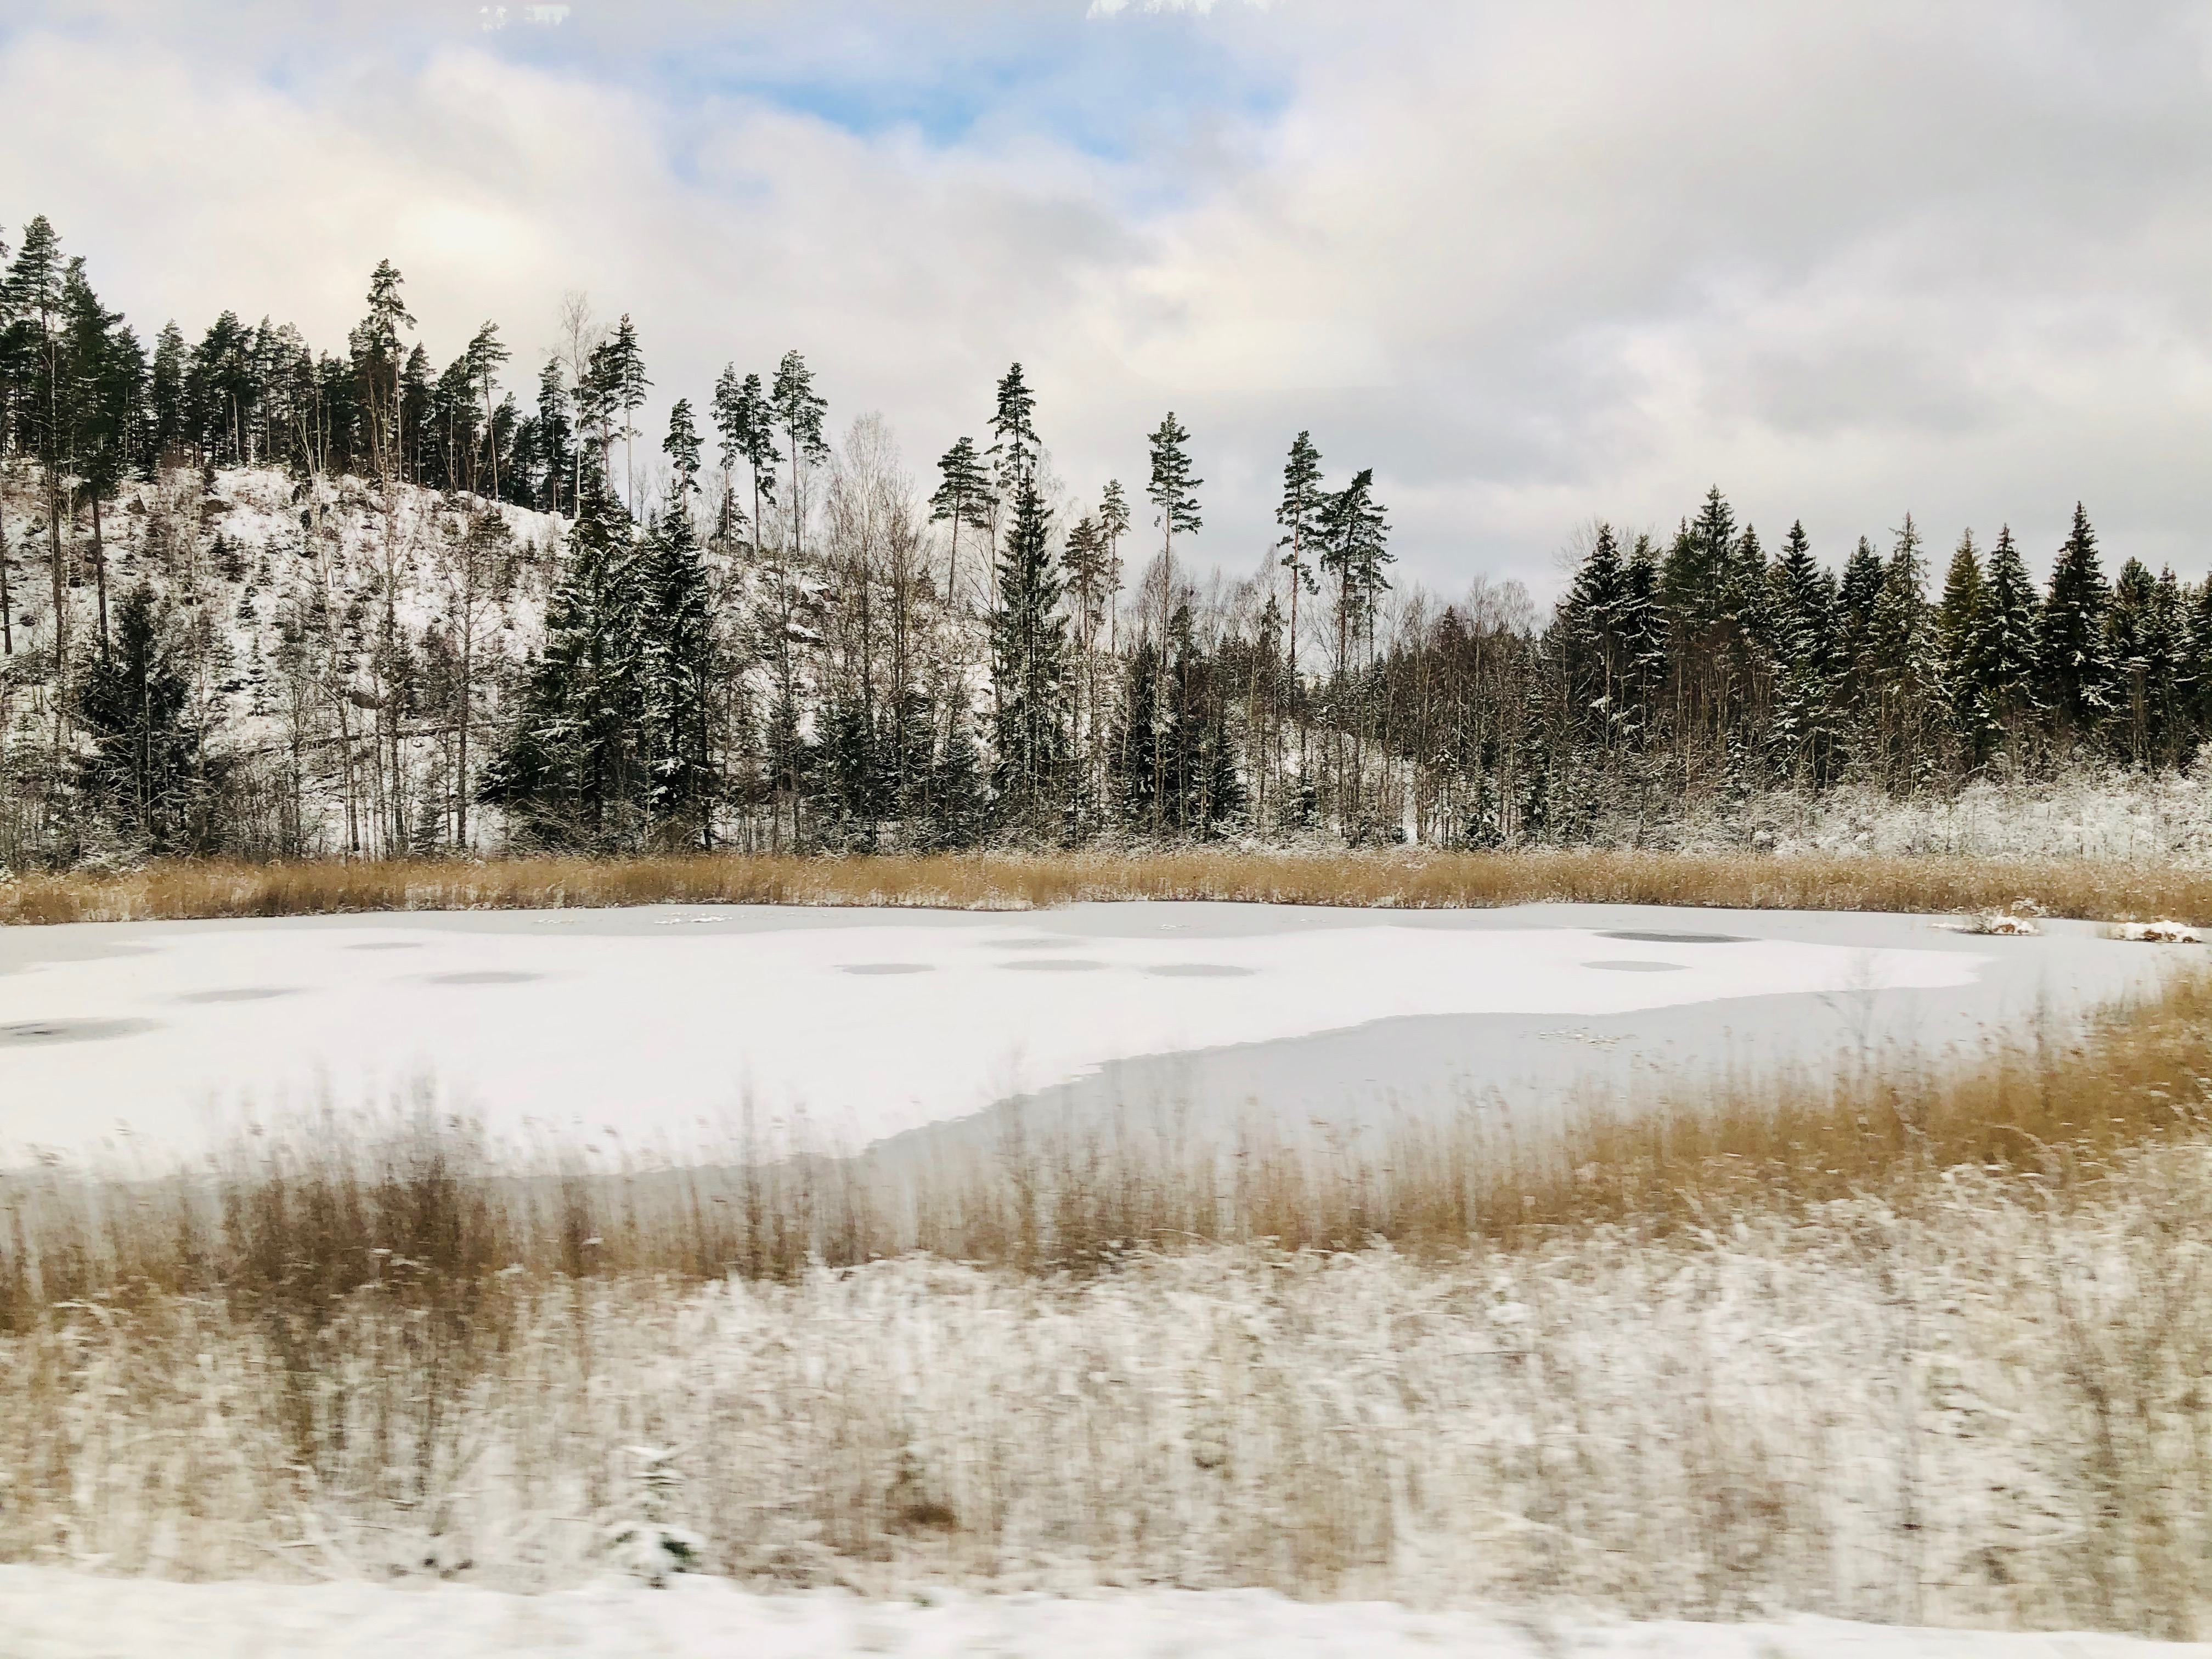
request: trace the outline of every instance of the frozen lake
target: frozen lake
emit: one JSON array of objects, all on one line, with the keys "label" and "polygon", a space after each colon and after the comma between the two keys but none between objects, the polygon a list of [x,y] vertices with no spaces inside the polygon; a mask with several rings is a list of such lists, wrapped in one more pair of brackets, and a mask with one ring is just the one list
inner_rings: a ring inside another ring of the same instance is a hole
[{"label": "frozen lake", "polygon": [[819,1142],[847,1150],[1024,1102],[1078,1115],[1166,1107],[1357,1126],[1396,1112],[1448,1111],[1473,1096],[1530,1109],[1636,1079],[1909,1048],[1940,1054],[2151,985],[2171,953],[2103,939],[2089,924],[2053,923],[2042,939],[1969,938],[1915,917],[1585,906],[1394,913],[1219,903],[1118,903],[1016,914],[687,906],[602,911],[441,913],[0,929],[0,1148],[192,1145],[246,1104],[264,1113],[328,1092],[339,1101],[426,1073],[501,1128],[617,1133],[629,1144],[726,1142],[747,1096],[770,1121],[801,1112]]}]

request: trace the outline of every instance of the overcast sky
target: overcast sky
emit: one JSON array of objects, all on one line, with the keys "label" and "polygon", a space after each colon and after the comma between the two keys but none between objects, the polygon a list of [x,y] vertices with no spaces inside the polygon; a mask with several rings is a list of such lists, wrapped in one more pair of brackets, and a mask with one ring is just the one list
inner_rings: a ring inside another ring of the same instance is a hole
[{"label": "overcast sky", "polygon": [[1142,486],[1146,434],[1171,407],[1193,431],[1206,526],[1193,550],[1240,574],[1260,559],[1284,449],[1310,427],[1334,480],[1372,465],[1407,573],[1449,592],[1480,573],[1554,588],[1557,551],[1593,518],[1667,529],[1717,482],[1770,541],[1800,516],[1830,562],[1912,513],[1937,549],[2009,520],[2042,568],[2082,498],[2114,563],[2131,553],[2198,575],[2212,562],[2212,4],[1856,0],[1831,5],[1279,0],[1271,6],[953,3],[605,3],[505,8],[387,0],[70,4],[12,0],[0,13],[0,223],[45,212],[144,335],[173,315],[194,335],[222,308],[296,322],[317,346],[339,349],[379,258],[400,266],[425,345],[441,364],[487,317],[500,322],[526,392],[565,289],[636,319],[659,396],[703,402],[725,362],[766,372],[793,345],[814,363],[835,423],[880,410],[920,480],[953,438],[986,425],[995,376],[1022,360],[1058,471],[1085,496],[1110,475]]}]

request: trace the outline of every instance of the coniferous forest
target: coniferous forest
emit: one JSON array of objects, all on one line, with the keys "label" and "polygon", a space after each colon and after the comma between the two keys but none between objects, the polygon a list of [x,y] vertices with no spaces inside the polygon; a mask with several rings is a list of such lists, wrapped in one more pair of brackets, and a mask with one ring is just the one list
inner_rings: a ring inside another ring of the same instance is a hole
[{"label": "coniferous forest", "polygon": [[[0,258],[0,864],[19,871],[193,852],[254,857],[689,847],[852,850],[1250,838],[1320,844],[1664,845],[1683,802],[1856,786],[1902,796],[2097,767],[2183,769],[2212,731],[2212,587],[2105,556],[2081,507],[2060,547],[2023,548],[2005,526],[1938,546],[1910,516],[1848,549],[1814,548],[1798,524],[1761,533],[1715,488],[1668,533],[1589,532],[1565,595],[1544,615],[1511,583],[1443,600],[1392,580],[1389,517],[1366,456],[1338,465],[1289,418],[1270,555],[1243,580],[1215,575],[1191,432],[1170,412],[1148,434],[1149,469],[1126,480],[1060,477],[1047,444],[1052,396],[1014,364],[977,404],[978,425],[917,474],[877,416],[836,422],[801,352],[723,368],[650,364],[637,326],[564,301],[558,350],[524,370],[489,322],[442,368],[418,344],[401,273],[380,264],[343,350],[315,349],[295,328],[224,313],[193,337],[171,321],[147,336],[109,308],[43,217]],[[665,432],[638,429],[655,383],[675,398]]]}]

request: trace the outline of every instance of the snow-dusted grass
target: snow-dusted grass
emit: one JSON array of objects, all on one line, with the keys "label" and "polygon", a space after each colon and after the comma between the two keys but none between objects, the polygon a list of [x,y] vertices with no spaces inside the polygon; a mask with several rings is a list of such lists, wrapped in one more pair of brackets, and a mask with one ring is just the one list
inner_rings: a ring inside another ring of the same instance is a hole
[{"label": "snow-dusted grass", "polygon": [[1662,1239],[1611,1231],[1448,1261],[1222,1248],[1127,1260],[1110,1273],[1042,1279],[915,1258],[775,1282],[521,1281],[466,1310],[356,1295],[322,1316],[181,1297],[65,1308],[0,1346],[6,1487],[0,1553],[15,1560],[181,1577],[456,1577],[510,1588],[564,1586],[606,1570],[610,1534],[653,1512],[639,1447],[669,1449],[681,1478],[664,1518],[699,1538],[698,1565],[758,1583],[840,1583],[878,1595],[931,1583],[1066,1591],[1098,1585],[1267,1586],[1308,1596],[1539,1601],[1649,1617],[1748,1618],[1790,1609],[1878,1620],[2191,1632],[2212,1595],[2212,1474],[2206,1436],[2212,1328],[2203,1292],[2212,1163],[2196,1144],[2124,1160],[2094,1199],[2059,1208],[2031,1185],[1956,1174],[1917,1210],[1847,1200],[1795,1218],[1753,1214]]},{"label": "snow-dusted grass", "polygon": [[556,1653],[574,1659],[843,1659],[844,1656],[893,1653],[915,1659],[964,1659],[981,1653],[1024,1659],[1146,1659],[1168,1654],[1217,1659],[1411,1659],[1443,1653],[1485,1659],[2200,1659],[2212,1649],[2091,1633],[2045,1636],[1874,1626],[1815,1619],[1728,1625],[1680,1621],[1615,1623],[1515,1613],[1423,1611],[1372,1602],[1301,1604],[1267,1592],[1149,1590],[1067,1598],[984,1596],[939,1590],[893,1601],[834,1593],[763,1595],[705,1580],[687,1581],[672,1595],[613,1582],[531,1598],[454,1585],[420,1589],[356,1583],[325,1585],[116,1583],[57,1569],[0,1568],[0,1621],[15,1659],[73,1659],[159,1652],[167,1659],[227,1659],[279,1653],[288,1659],[476,1659]]},{"label": "snow-dusted grass", "polygon": [[2212,1141],[2203,1130],[2208,991],[2191,979],[2081,1039],[1958,1079],[1865,1075],[1724,1103],[1703,1115],[1589,1122],[1540,1146],[1491,1137],[1398,1145],[1376,1159],[1144,1146],[1032,1146],[907,1176],[798,1160],[755,1170],[515,1178],[431,1121],[382,1146],[327,1124],[246,1146],[208,1182],[132,1182],[54,1170],[6,1176],[0,1249],[0,1560],[178,1577],[453,1578],[511,1589],[579,1585],[665,1532],[703,1570],[765,1584],[1064,1590],[1165,1585],[1734,1620],[1793,1611],[1876,1620],[2191,1633],[2212,1604]]},{"label": "snow-dusted grass", "polygon": [[2044,1636],[1869,1626],[1816,1619],[1730,1625],[1682,1622],[1608,1623],[1515,1613],[1433,1612],[1378,1603],[1300,1604],[1267,1592],[1150,1590],[1069,1598],[978,1596],[940,1590],[893,1601],[829,1594],[761,1595],[708,1581],[690,1581],[672,1595],[614,1582],[532,1598],[447,1585],[431,1591],[356,1583],[322,1585],[117,1583],[53,1569],[0,1568],[0,1621],[15,1659],[72,1659],[158,1652],[168,1659],[227,1659],[279,1653],[288,1659],[478,1659],[553,1652],[575,1659],[829,1659],[886,1652],[918,1659],[963,1659],[983,1653],[1025,1659],[1146,1659],[1168,1654],[1218,1659],[1411,1659],[1442,1653],[1485,1659],[2200,1659],[2212,1649],[2091,1633]]},{"label": "snow-dusted grass", "polygon": [[2028,898],[2045,915],[2110,921],[2168,916],[2212,926],[2212,869],[2186,860],[2042,852],[2000,858],[1985,851],[1870,853],[1809,847],[1786,854],[1757,851],[1296,852],[1232,848],[1142,853],[992,854],[832,858],[715,854],[611,859],[540,858],[264,863],[177,860],[117,873],[32,874],[0,881],[0,923],[164,920],[420,910],[588,908],[669,902],[917,907],[1015,911],[1084,900],[1224,900],[1356,907],[1453,908],[1553,901],[1925,914],[2002,912]]}]

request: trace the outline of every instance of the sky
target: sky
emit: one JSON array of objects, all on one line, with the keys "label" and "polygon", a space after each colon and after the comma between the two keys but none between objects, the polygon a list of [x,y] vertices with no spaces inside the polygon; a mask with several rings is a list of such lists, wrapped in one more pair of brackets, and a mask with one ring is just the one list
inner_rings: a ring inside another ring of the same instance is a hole
[{"label": "sky", "polygon": [[1243,575],[1267,556],[1284,452],[1310,429],[1334,483],[1373,467],[1401,576],[1452,595],[1480,576],[1556,591],[1563,557],[1596,520],[1664,534],[1717,483],[1771,545],[1796,518],[1830,562],[1913,517],[1941,559],[1967,526],[1985,543],[2006,522],[2046,565],[2081,500],[2107,550],[2198,576],[2212,565],[2212,3],[1858,0],[1850,4],[1322,0],[1147,4],[1146,0],[827,0],[485,7],[429,0],[232,0],[220,7],[10,0],[0,11],[0,234],[45,212],[106,298],[149,334],[171,316],[195,334],[223,309],[295,322],[318,347],[340,349],[379,258],[400,268],[423,343],[441,364],[488,319],[499,322],[526,400],[566,291],[636,321],[659,400],[704,402],[725,363],[767,374],[794,346],[813,364],[835,426],[880,411],[921,489],[952,440],[987,427],[996,377],[1022,362],[1056,472],[1080,502],[1113,476],[1141,490],[1148,434],[1171,409],[1191,431],[1205,526],[1184,551]]}]

